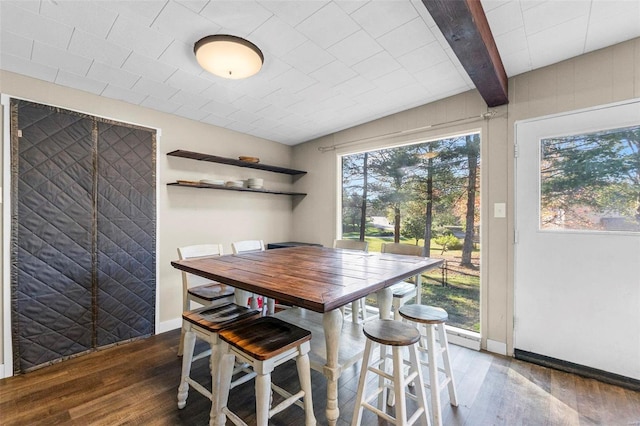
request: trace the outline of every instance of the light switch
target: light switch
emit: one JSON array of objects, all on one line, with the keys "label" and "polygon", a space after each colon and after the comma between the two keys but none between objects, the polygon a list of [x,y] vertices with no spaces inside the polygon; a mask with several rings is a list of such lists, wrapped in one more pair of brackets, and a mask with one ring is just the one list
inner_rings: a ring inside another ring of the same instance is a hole
[{"label": "light switch", "polygon": [[494,218],[505,218],[506,216],[506,204],[504,203],[494,203]]}]

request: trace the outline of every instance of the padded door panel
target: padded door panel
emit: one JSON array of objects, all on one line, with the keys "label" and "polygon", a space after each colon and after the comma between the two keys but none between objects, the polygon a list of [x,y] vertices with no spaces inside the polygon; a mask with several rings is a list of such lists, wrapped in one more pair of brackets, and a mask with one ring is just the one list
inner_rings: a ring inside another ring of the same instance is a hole
[{"label": "padded door panel", "polygon": [[154,140],[151,132],[110,123],[98,122],[98,217],[97,252],[98,256],[97,335],[97,347],[128,339],[153,334],[155,315],[155,179]]},{"label": "padded door panel", "polygon": [[24,371],[92,348],[92,323],[91,300],[92,272],[91,242],[92,204],[92,120],[82,116],[27,102],[20,102],[13,106],[18,128],[22,131],[22,138],[12,134],[12,157],[13,197],[12,232],[15,244],[12,251],[13,336],[16,371]]}]

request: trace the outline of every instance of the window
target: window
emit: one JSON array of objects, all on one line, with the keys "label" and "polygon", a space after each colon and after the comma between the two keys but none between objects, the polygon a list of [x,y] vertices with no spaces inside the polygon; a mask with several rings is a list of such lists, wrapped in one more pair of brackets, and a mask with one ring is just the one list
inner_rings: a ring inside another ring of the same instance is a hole
[{"label": "window", "polygon": [[640,232],[640,126],[635,126],[582,134],[541,139],[541,156],[540,179],[541,190],[540,205],[540,229],[545,230],[622,231]]},{"label": "window", "polygon": [[446,262],[442,269],[433,270],[423,276],[423,299],[446,309],[450,315],[448,325],[479,332],[479,296],[480,274],[479,227],[480,217],[480,137],[479,132],[455,137],[391,148],[342,156],[342,238],[369,241],[369,251],[380,251],[381,243],[390,242],[420,245],[425,256],[443,258]]}]

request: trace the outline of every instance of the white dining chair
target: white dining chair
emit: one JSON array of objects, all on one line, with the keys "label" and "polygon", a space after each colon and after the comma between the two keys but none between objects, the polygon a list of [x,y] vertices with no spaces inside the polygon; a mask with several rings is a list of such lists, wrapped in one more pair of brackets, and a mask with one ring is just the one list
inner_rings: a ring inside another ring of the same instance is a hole
[{"label": "white dining chair", "polygon": [[263,240],[245,240],[241,241],[237,241],[232,243],[232,249],[234,254],[250,252],[263,251],[265,250],[265,246]]},{"label": "white dining chair", "polygon": [[[415,298],[415,304],[421,304],[422,275],[420,273],[411,279],[414,281],[401,281],[390,286],[393,295],[392,304],[393,315],[395,320],[400,320],[399,308],[411,300]],[[422,247],[410,244],[394,243],[383,243],[381,246],[381,253],[387,253],[422,257]],[[366,301],[376,302],[376,293],[369,295],[365,298],[360,299],[358,303],[359,312],[355,316],[356,320],[361,316],[364,323],[378,318],[378,315],[372,315],[368,316],[366,306]]]},{"label": "white dining chair", "polygon": [[[413,281],[401,281],[391,286],[393,296],[392,307],[394,314],[394,319],[400,320],[399,308],[415,297],[415,304],[421,304],[422,280],[422,275],[418,274],[413,277]],[[417,245],[397,243],[383,243],[381,247],[381,252],[384,253],[396,254],[412,256],[423,257],[423,248]]]},{"label": "white dining chair", "polygon": [[355,240],[341,239],[335,239],[333,246],[334,248],[354,250],[364,251],[368,251],[368,242],[364,241]]},{"label": "white dining chair", "polygon": [[[265,251],[265,246],[263,240],[244,240],[240,241],[232,242],[232,250],[234,254],[257,252]],[[262,297],[263,307],[262,305],[263,313],[266,309],[266,315],[272,315],[275,311],[275,301],[266,297],[253,294],[246,292],[247,298],[251,297],[251,307],[254,309],[258,308],[258,298]]]},{"label": "white dining chair", "polygon": [[[191,301],[203,306],[215,306],[220,305],[234,301],[234,288],[221,283],[182,271],[182,290],[183,312],[191,311]],[[179,259],[181,260],[217,256],[223,255],[223,248],[221,244],[200,244],[181,247],[177,249]],[[182,355],[184,342],[184,329],[181,334],[180,342],[178,350],[178,355]]]},{"label": "white dining chair", "polygon": [[[355,250],[367,252],[368,250],[368,242],[364,241],[357,240],[341,239],[335,239],[333,245],[333,247],[337,249],[342,249]],[[352,302],[351,307],[351,318],[352,322],[357,323],[360,313],[362,316],[364,322],[366,319],[366,302],[365,297],[356,301]],[[343,315],[345,312],[344,307],[343,309]]]}]

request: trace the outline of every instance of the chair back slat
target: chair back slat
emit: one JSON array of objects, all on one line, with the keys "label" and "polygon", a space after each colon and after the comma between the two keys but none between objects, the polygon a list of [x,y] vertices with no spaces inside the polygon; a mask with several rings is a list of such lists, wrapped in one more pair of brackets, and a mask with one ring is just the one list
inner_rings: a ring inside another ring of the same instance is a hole
[{"label": "chair back slat", "polygon": [[264,242],[261,240],[246,240],[242,241],[237,241],[232,243],[232,249],[234,254],[259,251],[264,251],[265,249]]},{"label": "chair back slat", "polygon": [[416,256],[422,256],[423,248],[419,246],[415,245],[398,243],[383,243],[381,247],[381,252],[385,253]]},{"label": "chair back slat", "polygon": [[354,250],[364,251],[368,251],[368,242],[364,241],[340,239],[342,240],[334,240],[334,248]]},{"label": "chair back slat", "polygon": [[[219,256],[223,255],[223,248],[222,244],[202,244],[198,245],[193,245],[177,248],[178,254],[180,260],[215,256]],[[211,280],[182,271],[183,284],[187,288],[208,283],[212,281]]]}]

